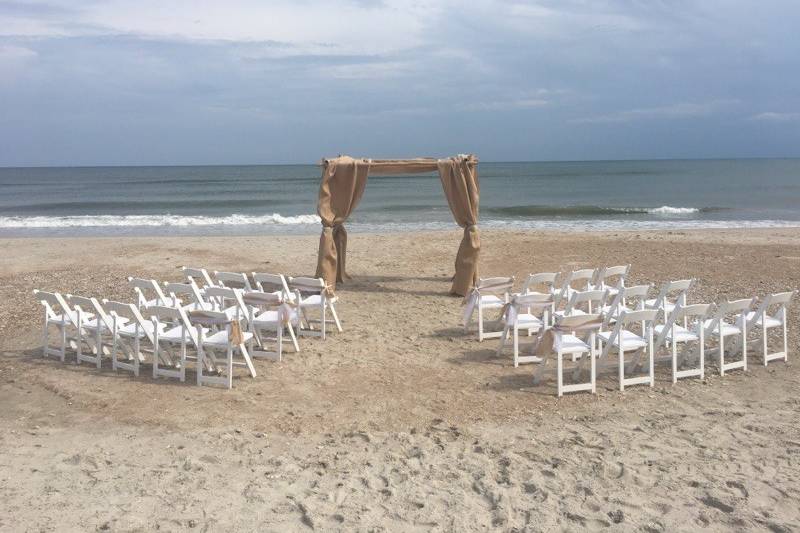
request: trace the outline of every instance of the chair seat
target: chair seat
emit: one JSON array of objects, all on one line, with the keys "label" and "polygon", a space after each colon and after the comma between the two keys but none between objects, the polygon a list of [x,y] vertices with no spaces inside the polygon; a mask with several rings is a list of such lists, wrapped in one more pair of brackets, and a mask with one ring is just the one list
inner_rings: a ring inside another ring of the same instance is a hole
[{"label": "chair seat", "polygon": [[486,295],[482,295],[480,300],[480,304],[481,308],[499,308],[503,307],[506,303],[504,299],[496,295],[490,294]]},{"label": "chair seat", "polygon": [[[617,348],[621,346],[623,350],[627,351],[630,350],[639,349],[647,346],[648,341],[642,337],[634,333],[627,330],[622,330],[611,345]],[[597,336],[605,343],[607,344],[612,334],[611,332],[600,332]]]},{"label": "chair seat", "polygon": [[[665,337],[668,341],[676,343],[681,343],[697,341],[699,340],[699,336],[695,333],[679,325],[675,324],[670,332]],[[655,326],[655,335],[661,335],[662,331],[667,327],[664,325],[659,325]]]},{"label": "chair seat", "polygon": [[[177,326],[159,334],[159,340],[174,343],[178,343],[184,340],[187,342],[191,342],[190,332],[181,326]],[[208,333],[208,328],[203,328],[204,333]]]},{"label": "chair seat", "polygon": [[[737,326],[728,323],[723,321],[722,324],[722,336],[741,335],[741,329]],[[717,320],[713,319],[709,319],[704,322],[703,327],[708,328],[713,325],[713,329],[711,330],[711,334],[718,337],[720,336],[719,328],[719,324]]]},{"label": "chair seat", "polygon": [[[98,317],[84,321],[82,325],[85,329],[91,331],[95,331],[99,328],[102,333],[109,330],[105,323]],[[118,325],[127,324],[130,320],[126,317],[119,316],[117,320]]]},{"label": "chair seat", "polygon": [[[756,320],[755,324],[759,327],[765,326],[767,329],[782,326],[783,323],[779,320],[775,318],[768,315],[762,315]],[[746,314],[746,319],[748,323],[752,321],[755,316],[756,311],[751,311]]]},{"label": "chair seat", "polygon": [[[118,334],[124,337],[134,338],[136,337],[141,338],[145,337],[146,333],[153,333],[154,329],[154,326],[152,322],[145,322],[137,327],[137,323],[131,323],[119,329]],[[159,322],[159,332],[161,332],[165,329],[165,324]]]},{"label": "chair seat", "polygon": [[[275,310],[268,310],[261,313],[254,318],[252,322],[254,326],[258,326],[265,327],[265,326],[272,327],[277,326],[280,319],[279,311]],[[290,314],[289,320],[293,324],[297,323],[299,319],[297,311],[293,309]]]},{"label": "chair seat", "polygon": [[[228,330],[226,329],[217,332],[211,335],[204,340],[203,344],[204,346],[221,347],[227,347],[229,343],[229,337]],[[253,338],[253,333],[245,331],[246,332],[242,332],[242,338],[243,342],[247,342]]]},{"label": "chair seat", "polygon": [[[322,296],[319,294],[313,294],[301,299],[300,306],[304,307],[311,306],[321,306]],[[330,297],[325,299],[331,303],[335,303],[338,298],[336,297]]]},{"label": "chair seat", "polygon": [[567,316],[566,312],[563,310],[555,311],[554,314],[556,316],[561,316],[559,317],[568,316],[580,316],[588,314],[584,311],[580,309],[573,309]]},{"label": "chair seat", "polygon": [[543,325],[543,321],[539,318],[531,314],[525,313],[521,313],[517,315],[516,321],[516,325],[520,328],[540,327]]},{"label": "chair seat", "polygon": [[554,351],[569,354],[576,353],[583,353],[588,352],[592,349],[588,344],[576,336],[569,334],[564,334],[560,335],[556,335],[554,343]]},{"label": "chair seat", "polygon": [[[66,326],[71,324],[70,317],[66,314],[61,314],[53,318],[47,317],[47,323],[58,326]],[[92,319],[95,315],[88,313],[83,313],[82,317],[85,319]]]}]

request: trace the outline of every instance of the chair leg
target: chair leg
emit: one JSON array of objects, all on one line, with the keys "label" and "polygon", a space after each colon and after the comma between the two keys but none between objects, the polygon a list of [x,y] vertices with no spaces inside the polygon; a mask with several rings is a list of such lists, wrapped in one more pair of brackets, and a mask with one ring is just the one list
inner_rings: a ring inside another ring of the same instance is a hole
[{"label": "chair leg", "polygon": [[66,324],[62,324],[62,327],[60,328],[61,342],[61,348],[60,359],[63,364],[66,357],[67,335],[67,328]]},{"label": "chair leg", "polygon": [[648,344],[649,364],[649,372],[650,388],[654,387],[654,381],[655,383],[654,374],[654,347],[652,335],[652,331],[651,330]]},{"label": "chair leg", "polygon": [[513,340],[514,362],[514,368],[518,367],[519,363],[518,361],[519,357],[519,337],[518,328],[515,326],[513,329]]},{"label": "chair leg", "polygon": [[747,336],[746,321],[743,316],[742,325],[742,333],[741,331],[742,339],[742,354],[743,370],[747,372]]},{"label": "chair leg", "polygon": [[44,325],[43,330],[42,340],[43,352],[43,357],[47,358],[49,345],[48,332],[48,324],[47,315],[45,315]]},{"label": "chair leg", "polygon": [[283,334],[283,324],[279,319],[276,328],[277,350],[276,349],[277,355],[277,359],[280,363],[282,360],[282,354],[283,348],[282,350]]},{"label": "chair leg", "polygon": [[619,377],[619,381],[620,391],[623,392],[624,390],[625,370],[625,366],[624,351],[620,341],[619,352],[619,372],[618,370]]},{"label": "chair leg", "polygon": [[719,353],[719,357],[720,375],[723,376],[725,375],[725,363],[724,340],[724,336],[722,335],[720,329]]},{"label": "chair leg", "polygon": [[559,398],[563,396],[563,359],[561,353],[559,353],[557,359],[557,394]]},{"label": "chair leg", "polygon": [[331,313],[338,331],[339,333],[343,332],[343,329],[337,313],[333,304],[329,303]]},{"label": "chair leg", "polygon": [[483,313],[482,309],[479,304],[478,307],[478,337],[479,343],[483,341],[484,328],[483,327]]},{"label": "chair leg", "polygon": [[784,310],[783,325],[783,335],[784,357],[784,361],[788,363],[788,334],[787,330],[788,326],[787,325],[788,319]]},{"label": "chair leg", "polygon": [[766,367],[768,364],[768,343],[767,330],[765,326],[765,320],[761,319],[764,324],[762,324],[762,347],[763,351],[762,353],[763,361],[763,365]]},{"label": "chair leg", "polygon": [[244,344],[239,346],[241,353],[250,372],[252,378],[256,378],[256,371],[249,353]]},{"label": "chair leg", "polygon": [[592,394],[596,394],[596,360],[597,354],[594,345],[595,343],[593,338],[591,342],[592,345],[590,351],[590,376],[591,390]]},{"label": "chair leg", "polygon": [[676,341],[671,343],[672,359],[672,380],[673,384],[677,383],[677,345]]},{"label": "chair leg", "polygon": [[296,336],[294,328],[290,322],[287,327],[290,336],[295,352],[296,353],[300,351],[297,336]]},{"label": "chair leg", "polygon": [[321,325],[321,336],[322,340],[326,340],[326,307],[323,302],[321,309],[321,318],[322,316]]}]

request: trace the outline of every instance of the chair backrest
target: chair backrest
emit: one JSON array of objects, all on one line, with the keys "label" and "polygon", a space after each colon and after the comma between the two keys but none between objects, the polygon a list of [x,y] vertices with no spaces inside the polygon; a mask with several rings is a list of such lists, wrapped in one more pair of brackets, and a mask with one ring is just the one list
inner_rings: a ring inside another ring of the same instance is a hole
[{"label": "chair backrest", "polygon": [[80,310],[81,313],[88,313],[95,314],[100,321],[102,321],[110,330],[111,324],[110,319],[95,298],[91,297],[85,297],[73,295],[67,295],[66,301],[77,311]]},{"label": "chair backrest", "polygon": [[557,303],[563,300],[568,301],[571,293],[577,290],[585,291],[591,289],[593,281],[596,276],[597,269],[579,269],[567,273],[562,281],[561,288],[556,299]]},{"label": "chair backrest", "polygon": [[252,278],[255,283],[258,290],[264,292],[280,292],[286,296],[290,295],[290,290],[285,276],[281,274],[260,273],[252,272]]},{"label": "chair backrest", "polygon": [[37,290],[32,291],[45,308],[47,315],[50,319],[56,319],[62,314],[67,316],[71,323],[75,323],[74,311],[69,305],[61,293],[54,293]]},{"label": "chair backrest", "polygon": [[327,286],[325,282],[322,278],[300,277],[289,277],[287,281],[289,286],[292,290],[301,292],[302,293],[314,293],[319,294],[324,293]]},{"label": "chair backrest", "polygon": [[755,324],[763,315],[778,320],[783,323],[786,318],[786,311],[789,304],[797,291],[788,291],[788,292],[769,294],[764,298],[755,313],[751,322]]},{"label": "chair backrest", "polygon": [[183,266],[182,269],[184,276],[187,281],[194,281],[199,286],[204,287],[213,286],[215,285],[211,277],[206,269],[187,267]]},{"label": "chair backrest", "polygon": [[511,277],[503,277],[479,278],[476,288],[480,294],[489,294],[502,295],[507,294],[513,289],[514,277]]},{"label": "chair backrest", "polygon": [[714,304],[694,304],[685,306],[676,305],[665,321],[664,325],[655,344],[657,347],[665,345],[667,336],[671,333],[675,325],[683,326],[692,331],[697,330],[697,325],[702,325],[711,314],[714,308]]},{"label": "chair backrest", "polygon": [[628,311],[641,310],[645,308],[645,302],[651,285],[639,285],[630,287],[621,287],[618,291],[609,305],[604,317],[603,329],[606,330],[612,321],[616,321],[623,312]]},{"label": "chair backrest", "polygon": [[[206,307],[206,303],[199,288],[193,280],[189,279],[187,283],[177,283],[171,282],[165,283],[165,290],[169,297],[168,301],[169,305],[173,306],[183,305],[184,307],[188,305],[198,309]],[[186,298],[181,298],[181,296],[188,296],[188,302]]]},{"label": "chair backrest", "polygon": [[242,289],[238,289],[226,287],[210,287],[205,289],[206,296],[210,301],[215,302],[215,311],[224,311],[225,308],[229,306],[235,306],[239,309],[242,304],[241,299]]},{"label": "chair backrest", "polygon": [[246,274],[242,273],[214,271],[214,276],[222,287],[242,289],[249,291],[253,289],[248,279]]},{"label": "chair backrest", "polygon": [[745,314],[749,311],[753,304],[755,297],[731,301],[726,301],[718,305],[716,311],[713,316],[706,329],[706,333],[709,333],[717,327],[719,321],[724,321],[726,318],[732,320],[733,323],[741,323],[744,319]]},{"label": "chair backrest", "polygon": [[688,292],[691,288],[694,282],[694,279],[686,279],[684,280],[670,281],[663,284],[656,299],[655,308],[662,308],[667,301],[678,305],[685,306]]},{"label": "chair backrest", "polygon": [[137,327],[138,331],[143,332],[150,341],[153,342],[152,330],[145,325],[147,321],[142,314],[137,306],[133,304],[107,300],[103,300],[102,305],[105,311],[112,321],[112,325],[115,316],[129,318]]},{"label": "chair backrest", "polygon": [[578,291],[573,293],[564,311],[565,316],[571,315],[576,310],[580,309],[580,306],[586,305],[588,313],[596,312],[601,310],[608,296],[608,290],[587,290],[585,291]]},{"label": "chair backrest", "polygon": [[[159,284],[155,280],[129,277],[128,279],[129,283],[134,289],[138,298],[138,303],[140,307],[146,304],[149,300],[154,299],[160,305],[168,305],[168,300],[166,296],[163,292]],[[153,298],[148,297],[152,292]]]},{"label": "chair backrest", "polygon": [[[631,266],[630,264],[626,265],[622,265],[609,267],[604,267],[598,270],[596,285],[600,288],[607,288],[612,287],[618,289],[625,287],[625,280],[630,270]],[[615,283],[613,278],[617,278]]]},{"label": "chair backrest", "polygon": [[[555,284],[558,273],[539,273],[537,274],[529,274],[522,288],[521,294],[524,294],[532,292],[538,292],[544,294],[555,294]],[[543,291],[539,291],[540,287],[544,289]]]}]

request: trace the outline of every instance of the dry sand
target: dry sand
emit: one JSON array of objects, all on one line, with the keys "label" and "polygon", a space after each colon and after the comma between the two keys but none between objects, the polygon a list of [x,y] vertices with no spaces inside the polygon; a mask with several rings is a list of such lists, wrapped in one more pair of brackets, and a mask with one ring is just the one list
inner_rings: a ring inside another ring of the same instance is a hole
[{"label": "dry sand", "polygon": [[[301,354],[289,354],[283,363],[257,362],[258,378],[239,374],[231,391],[143,377],[43,359],[40,354],[40,311],[30,292],[34,288],[131,299],[124,277],[132,275],[178,280],[180,265],[249,271],[313,274],[317,237],[46,239],[0,239],[0,531],[298,530],[422,531],[623,529],[649,531],[792,530],[800,528],[800,369],[793,361],[763,367],[755,357],[748,372],[716,377],[712,363],[707,381],[687,380],[672,386],[666,368],[658,368],[656,388],[635,387],[619,394],[612,376],[602,376],[597,395],[579,394],[556,400],[552,381],[533,387],[531,366],[514,369],[509,356],[495,357],[496,340],[479,343],[460,329],[461,300],[445,295],[460,231],[401,235],[351,235],[348,266],[354,280],[339,290],[345,331],[324,341],[303,338]],[[690,300],[697,302],[757,295],[800,287],[800,233],[796,230],[564,234],[485,231],[483,237],[483,275],[515,274],[631,262],[634,282],[654,282],[693,276],[700,281]],[[798,357],[798,307],[790,313],[790,353]]]}]

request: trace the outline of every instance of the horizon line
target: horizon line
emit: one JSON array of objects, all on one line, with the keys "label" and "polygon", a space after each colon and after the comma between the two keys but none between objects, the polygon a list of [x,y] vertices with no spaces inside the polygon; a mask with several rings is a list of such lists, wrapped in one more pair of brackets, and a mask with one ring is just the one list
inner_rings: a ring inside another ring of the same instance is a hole
[{"label": "horizon line", "polygon": [[[750,157],[683,157],[636,158],[582,159],[553,159],[531,160],[479,160],[479,163],[492,164],[510,163],[514,164],[533,163],[580,163],[603,162],[636,162],[659,161],[721,161],[725,160],[736,161],[759,160],[791,160],[800,159],[800,156],[752,156]],[[271,163],[246,163],[242,164],[226,163],[196,164],[181,163],[165,164],[124,164],[36,165],[0,165],[0,169],[68,168],[158,168],[203,167],[247,167],[270,166],[319,166],[319,162],[311,163],[292,163],[275,162]]]}]

